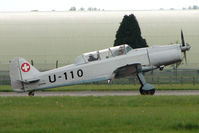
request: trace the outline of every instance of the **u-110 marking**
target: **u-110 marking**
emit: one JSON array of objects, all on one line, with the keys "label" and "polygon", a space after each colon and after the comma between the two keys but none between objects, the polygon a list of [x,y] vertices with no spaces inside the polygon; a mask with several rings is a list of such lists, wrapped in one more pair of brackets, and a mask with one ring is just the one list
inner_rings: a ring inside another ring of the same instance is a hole
[{"label": "u-110 marking", "polygon": [[[68,81],[68,73],[71,73],[69,74],[72,79],[74,79],[75,75],[74,77],[74,71],[71,71],[67,73],[68,72],[65,72],[63,73],[66,81],[67,79]],[[57,77],[54,73],[53,78],[49,75],[48,78],[49,76],[49,82],[52,83],[56,82]],[[83,78],[83,70],[82,69],[78,69],[76,73],[77,76],[81,78],[82,76]],[[60,75],[59,77],[61,77]]]}]

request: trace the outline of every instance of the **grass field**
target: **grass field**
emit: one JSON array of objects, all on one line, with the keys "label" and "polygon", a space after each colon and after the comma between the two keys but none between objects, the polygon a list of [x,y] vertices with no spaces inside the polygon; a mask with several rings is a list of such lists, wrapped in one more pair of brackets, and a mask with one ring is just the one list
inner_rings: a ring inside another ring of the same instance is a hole
[{"label": "grass field", "polygon": [[[89,84],[85,85],[80,85],[70,86],[54,88],[45,90],[46,91],[82,91],[86,90],[93,91],[103,91],[120,90],[137,90],[141,87],[140,86],[139,84],[134,85],[132,84],[125,84],[121,85],[115,84]],[[196,85],[190,84],[153,84],[157,90],[195,90],[199,89],[199,84],[194,84]],[[12,90],[10,85],[0,85],[0,92],[3,91],[12,91]]]},{"label": "grass field", "polygon": [[132,132],[141,133],[195,133],[199,132],[199,96],[145,96],[123,97],[114,96],[112,97],[6,97],[0,98],[0,132],[3,133],[42,133],[61,133],[63,132],[70,133],[134,133]]}]

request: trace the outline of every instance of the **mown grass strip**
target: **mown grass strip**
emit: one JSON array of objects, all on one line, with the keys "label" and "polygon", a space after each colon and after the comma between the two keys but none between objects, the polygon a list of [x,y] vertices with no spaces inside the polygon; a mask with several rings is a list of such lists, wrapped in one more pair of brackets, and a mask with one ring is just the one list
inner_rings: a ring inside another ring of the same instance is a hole
[{"label": "mown grass strip", "polygon": [[[140,86],[139,84],[134,85],[132,84],[87,84],[83,85],[79,85],[69,86],[53,88],[44,90],[45,91],[85,91],[103,91],[120,90],[139,90]],[[196,85],[190,84],[158,84],[154,84],[155,88],[158,90],[198,90],[199,88],[199,84],[194,84]],[[8,91],[13,91],[10,85],[0,85],[0,91],[5,91],[10,92]]]},{"label": "mown grass strip", "polygon": [[25,132],[32,133],[36,132],[49,133],[70,132],[71,133],[90,133],[94,132],[101,133],[103,132],[118,133],[122,132],[127,133],[135,132],[142,133],[174,133],[192,133],[199,132],[199,96],[136,96],[130,97],[114,96],[110,97],[106,96],[104,97],[6,97],[0,98],[0,133],[9,133],[13,132],[18,133]]}]

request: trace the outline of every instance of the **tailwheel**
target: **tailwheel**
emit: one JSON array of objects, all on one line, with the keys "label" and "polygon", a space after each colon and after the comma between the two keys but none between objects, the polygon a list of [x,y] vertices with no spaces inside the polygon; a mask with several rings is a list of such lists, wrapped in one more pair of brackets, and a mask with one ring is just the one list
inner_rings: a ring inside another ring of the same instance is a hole
[{"label": "tailwheel", "polygon": [[148,90],[144,90],[140,88],[140,94],[143,95],[154,95],[155,93],[155,89]]},{"label": "tailwheel", "polygon": [[31,91],[27,94],[30,96],[34,96],[34,91]]}]

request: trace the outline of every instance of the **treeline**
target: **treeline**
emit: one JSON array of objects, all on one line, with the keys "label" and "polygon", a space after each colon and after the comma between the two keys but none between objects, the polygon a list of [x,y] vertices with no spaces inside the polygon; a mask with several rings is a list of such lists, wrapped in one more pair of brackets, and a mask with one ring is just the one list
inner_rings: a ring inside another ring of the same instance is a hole
[{"label": "treeline", "polygon": [[79,9],[74,6],[70,8],[69,11],[104,11],[104,9],[102,9],[94,7],[90,7],[86,9],[82,7],[80,8]]},{"label": "treeline", "polygon": [[[199,8],[199,6],[195,5],[187,7],[185,7],[182,8],[182,10],[198,10]],[[180,9],[170,8],[169,10],[178,10]],[[168,9],[161,8],[158,10],[168,10]]]},{"label": "treeline", "polygon": [[[78,8],[74,6],[73,7],[69,7],[71,8],[67,11],[104,11],[104,9],[97,8],[95,7],[91,7],[87,8],[87,9],[83,7],[79,8]],[[31,10],[31,12],[39,12],[39,10],[38,10],[34,9],[36,10]],[[57,11],[56,10],[52,9],[54,10],[49,10],[53,12]]]},{"label": "treeline", "polygon": [[191,6],[187,7],[189,8],[183,8],[183,10],[188,10],[186,9],[191,10],[195,10],[199,9],[199,6],[195,5]]}]

